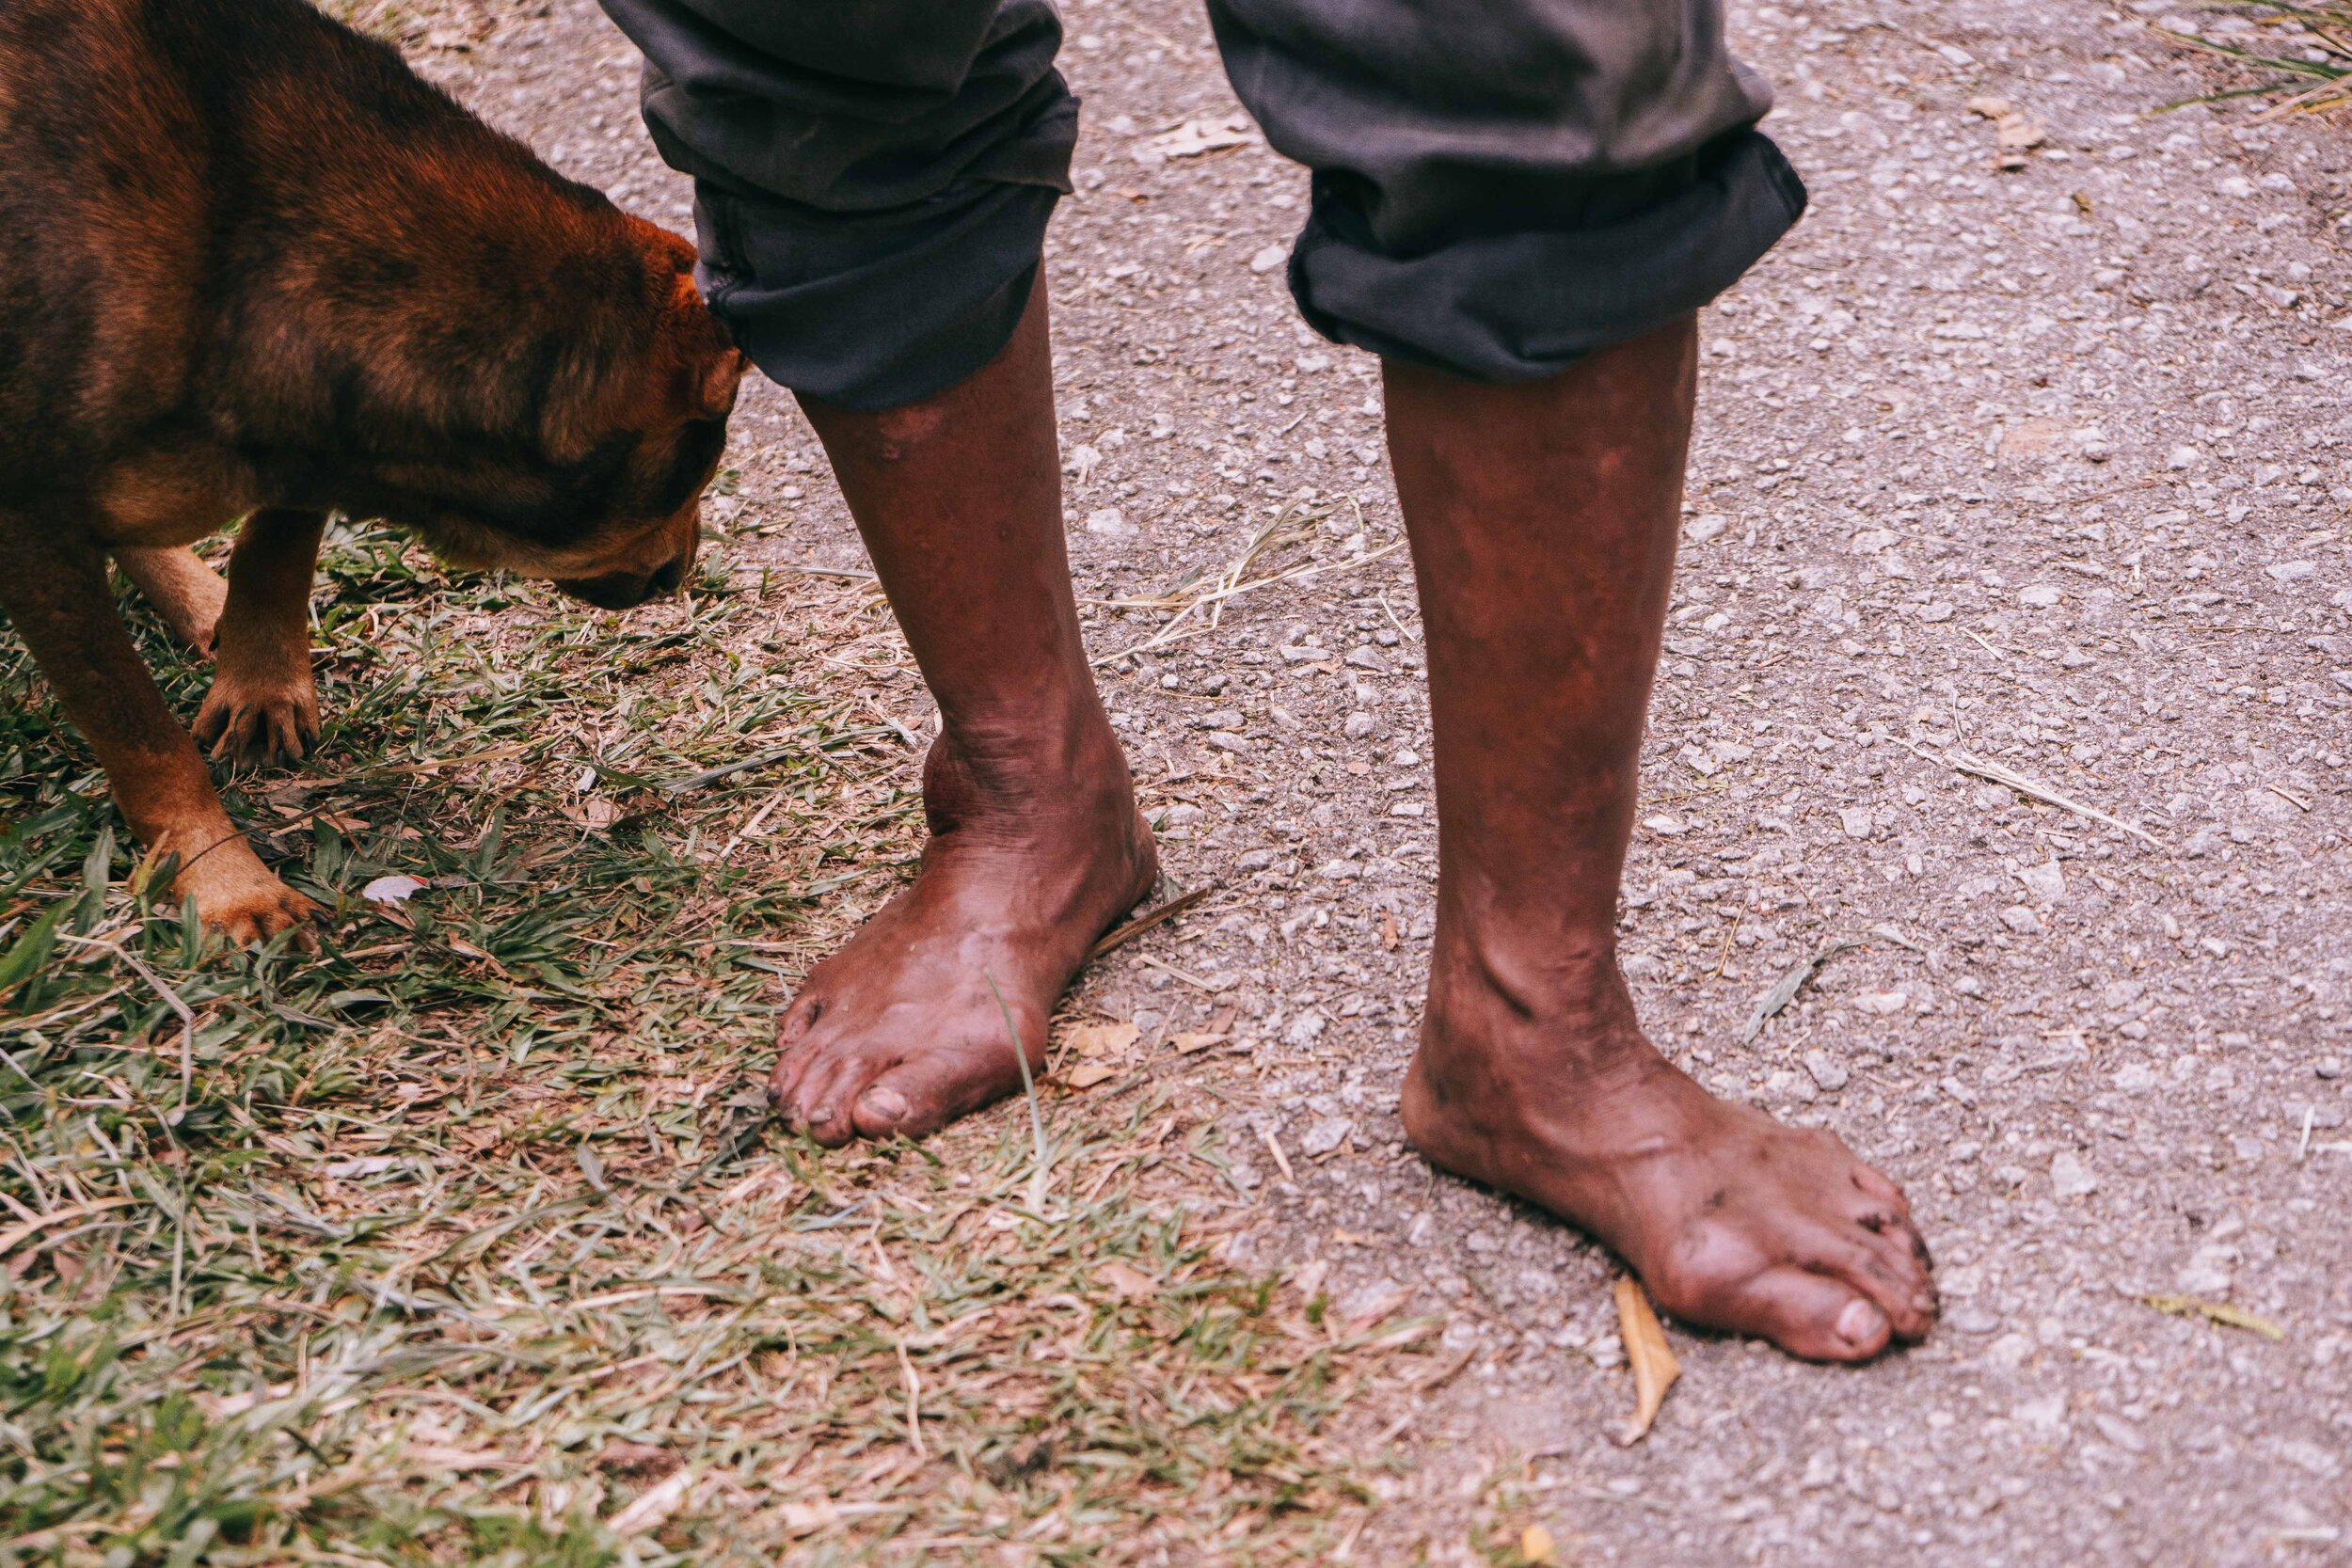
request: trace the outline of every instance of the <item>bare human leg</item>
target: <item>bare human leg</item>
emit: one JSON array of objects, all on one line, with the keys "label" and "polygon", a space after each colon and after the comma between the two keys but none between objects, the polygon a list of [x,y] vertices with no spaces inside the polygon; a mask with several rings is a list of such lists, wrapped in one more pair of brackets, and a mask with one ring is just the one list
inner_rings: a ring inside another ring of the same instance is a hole
[{"label": "bare human leg", "polygon": [[1091,684],[1069,585],[1042,282],[1012,340],[993,363],[926,402],[882,413],[854,412],[803,398],[913,651],[943,712],[944,732],[929,754],[923,786],[930,835],[917,879],[811,973],[782,1022],[771,1094],[787,1119],[830,1146],[859,1136],[920,1135],[1020,1087],[1021,1071],[996,995],[999,991],[1033,1068],[1042,1063],[1049,1013],[1102,931],[1149,892],[1157,874],[1153,843],[1135,806],[1127,766]]},{"label": "bare human leg", "polygon": [[1759,1335],[1805,1358],[1855,1362],[1928,1333],[1937,1312],[1927,1253],[1899,1191],[1828,1132],[1784,1128],[1758,1112],[1716,1101],[1645,1040],[1615,961],[1615,908],[1635,809],[1638,756],[1669,595],[1695,379],[1695,325],[1687,318],[1539,384],[1495,388],[1391,361],[1386,376],[1391,447],[1419,577],[1428,641],[1441,855],[1438,927],[1423,1037],[1402,1095],[1406,1132],[1435,1164],[1527,1198],[1581,1226],[1616,1250],[1669,1312],[1692,1323]]}]

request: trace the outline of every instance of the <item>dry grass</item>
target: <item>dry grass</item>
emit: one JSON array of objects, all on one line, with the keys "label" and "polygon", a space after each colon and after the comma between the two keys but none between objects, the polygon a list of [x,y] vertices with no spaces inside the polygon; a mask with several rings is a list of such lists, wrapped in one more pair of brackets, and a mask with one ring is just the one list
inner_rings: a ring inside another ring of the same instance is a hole
[{"label": "dry grass", "polygon": [[2275,100],[2269,113],[2327,113],[2352,105],[2352,0],[2206,0],[2201,10],[2220,14],[2221,27],[2191,32],[2155,24],[2155,30],[2179,44],[2227,58],[2266,78],[2261,82],[2199,97],[2188,102],[2208,103],[2254,96]]},{"label": "dry grass", "polygon": [[[453,584],[386,536],[358,530],[332,543],[317,599],[325,752],[300,770],[228,780],[228,800],[289,880],[333,911],[323,956],[212,952],[183,913],[143,897],[99,775],[11,639],[0,665],[0,1561],[184,1568],[201,1562],[1321,1562],[1362,1518],[1363,1481],[1334,1437],[1371,1378],[1408,1378],[1417,1326],[1329,1322],[1323,1303],[1217,1266],[1210,1243],[1243,1212],[1191,1057],[1166,1056],[1079,1101],[1039,1086],[1040,1142],[1019,1106],[925,1146],[821,1153],[767,1124],[758,1089],[782,985],[905,873],[918,823],[905,724],[839,669],[897,645],[867,589],[707,578],[682,604],[609,618],[502,581]],[[178,709],[192,712],[205,679],[149,626],[144,641]],[[389,872],[432,880],[402,909],[370,904],[356,890]],[[768,761],[686,790],[661,788],[757,753]]]}]

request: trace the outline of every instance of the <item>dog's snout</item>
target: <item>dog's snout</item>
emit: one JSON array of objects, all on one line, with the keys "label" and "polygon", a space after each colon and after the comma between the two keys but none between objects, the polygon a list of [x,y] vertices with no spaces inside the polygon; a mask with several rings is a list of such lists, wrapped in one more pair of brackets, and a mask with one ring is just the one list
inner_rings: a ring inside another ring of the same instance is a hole
[{"label": "dog's snout", "polygon": [[580,579],[558,579],[555,585],[568,594],[600,609],[616,610],[633,608],[650,599],[675,593],[682,584],[693,555],[691,551],[669,560],[649,572],[615,572]]},{"label": "dog's snout", "polygon": [[599,609],[618,610],[635,607],[650,596],[650,578],[640,575],[620,573],[581,579],[557,579],[555,585],[564,593]]}]

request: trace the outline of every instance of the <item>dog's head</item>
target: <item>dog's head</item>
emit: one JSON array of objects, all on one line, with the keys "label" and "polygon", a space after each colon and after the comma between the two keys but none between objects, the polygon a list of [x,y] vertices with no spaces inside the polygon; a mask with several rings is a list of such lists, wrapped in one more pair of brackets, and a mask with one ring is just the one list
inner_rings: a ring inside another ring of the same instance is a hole
[{"label": "dog's head", "polygon": [[[495,367],[474,392],[492,434],[417,465],[376,466],[376,478],[403,494],[386,512],[414,524],[441,557],[455,566],[505,569],[548,581],[598,608],[624,609],[679,587],[697,554],[700,498],[717,467],[746,360],[700,296],[692,278],[694,253],[688,241],[631,217],[624,221],[625,244],[552,265],[536,294],[548,309],[532,331],[507,331],[494,351],[480,338],[464,347]],[[483,325],[485,339],[501,331],[495,320]]]}]

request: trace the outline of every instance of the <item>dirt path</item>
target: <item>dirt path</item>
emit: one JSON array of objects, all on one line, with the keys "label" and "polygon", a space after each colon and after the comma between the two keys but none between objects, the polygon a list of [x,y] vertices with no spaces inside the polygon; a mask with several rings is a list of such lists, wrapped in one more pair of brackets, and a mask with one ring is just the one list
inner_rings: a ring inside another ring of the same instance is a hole
[{"label": "dirt path", "polygon": [[[1073,5],[1066,69],[1088,102],[1078,197],[1057,220],[1051,258],[1073,553],[1109,701],[1164,826],[1175,882],[1221,884],[1205,906],[1089,974],[1077,1006],[1158,1041],[1239,1013],[1204,1073],[1258,1107],[1244,1259],[1309,1272],[1344,1307],[1397,1292],[1449,1317],[1460,1374],[1394,1415],[1404,1462],[1358,1560],[1469,1561],[1470,1533],[1543,1521],[1573,1561],[1999,1564],[2321,1560],[2352,1544],[2352,1243],[2345,1235],[2352,990],[2345,846],[2352,673],[2344,257],[2331,237],[2350,160],[2340,126],[2256,124],[2244,110],[2144,115],[2200,84],[2136,13],[2046,2],[1740,7],[1740,44],[1783,88],[1772,126],[1814,188],[1800,231],[1710,314],[1688,537],[1624,922],[1627,966],[1660,1039],[1720,1091],[1831,1127],[1907,1184],[1940,1259],[1948,1317],[1929,1346],[1857,1373],[1805,1370],[1754,1346],[1677,1337],[1687,1373],[1647,1445],[1621,1453],[1603,1434],[1627,1402],[1597,1251],[1538,1216],[1431,1175],[1403,1148],[1391,1107],[1415,1022],[1435,862],[1417,626],[1367,358],[1321,343],[1295,321],[1276,262],[1302,214],[1304,177],[1254,142],[1182,156],[1241,124],[1196,9],[1168,0]],[[481,109],[637,210],[685,228],[685,190],[656,161],[635,119],[633,56],[586,0],[560,0],[463,51],[422,43],[419,58]],[[860,553],[807,429],[765,388],[737,426],[734,568],[858,567]],[[918,725],[925,703],[896,645],[867,641],[827,678]],[[1159,648],[1166,610],[1112,606],[1320,566],[1189,616]],[[2016,172],[1997,173],[1991,94],[2048,133]],[[1811,985],[1748,1043],[1757,997],[1799,963],[1834,949]],[[2283,1331],[2233,1328],[2153,1298],[2196,1297]],[[2032,800],[1987,774],[2022,776],[2106,817]]]}]

